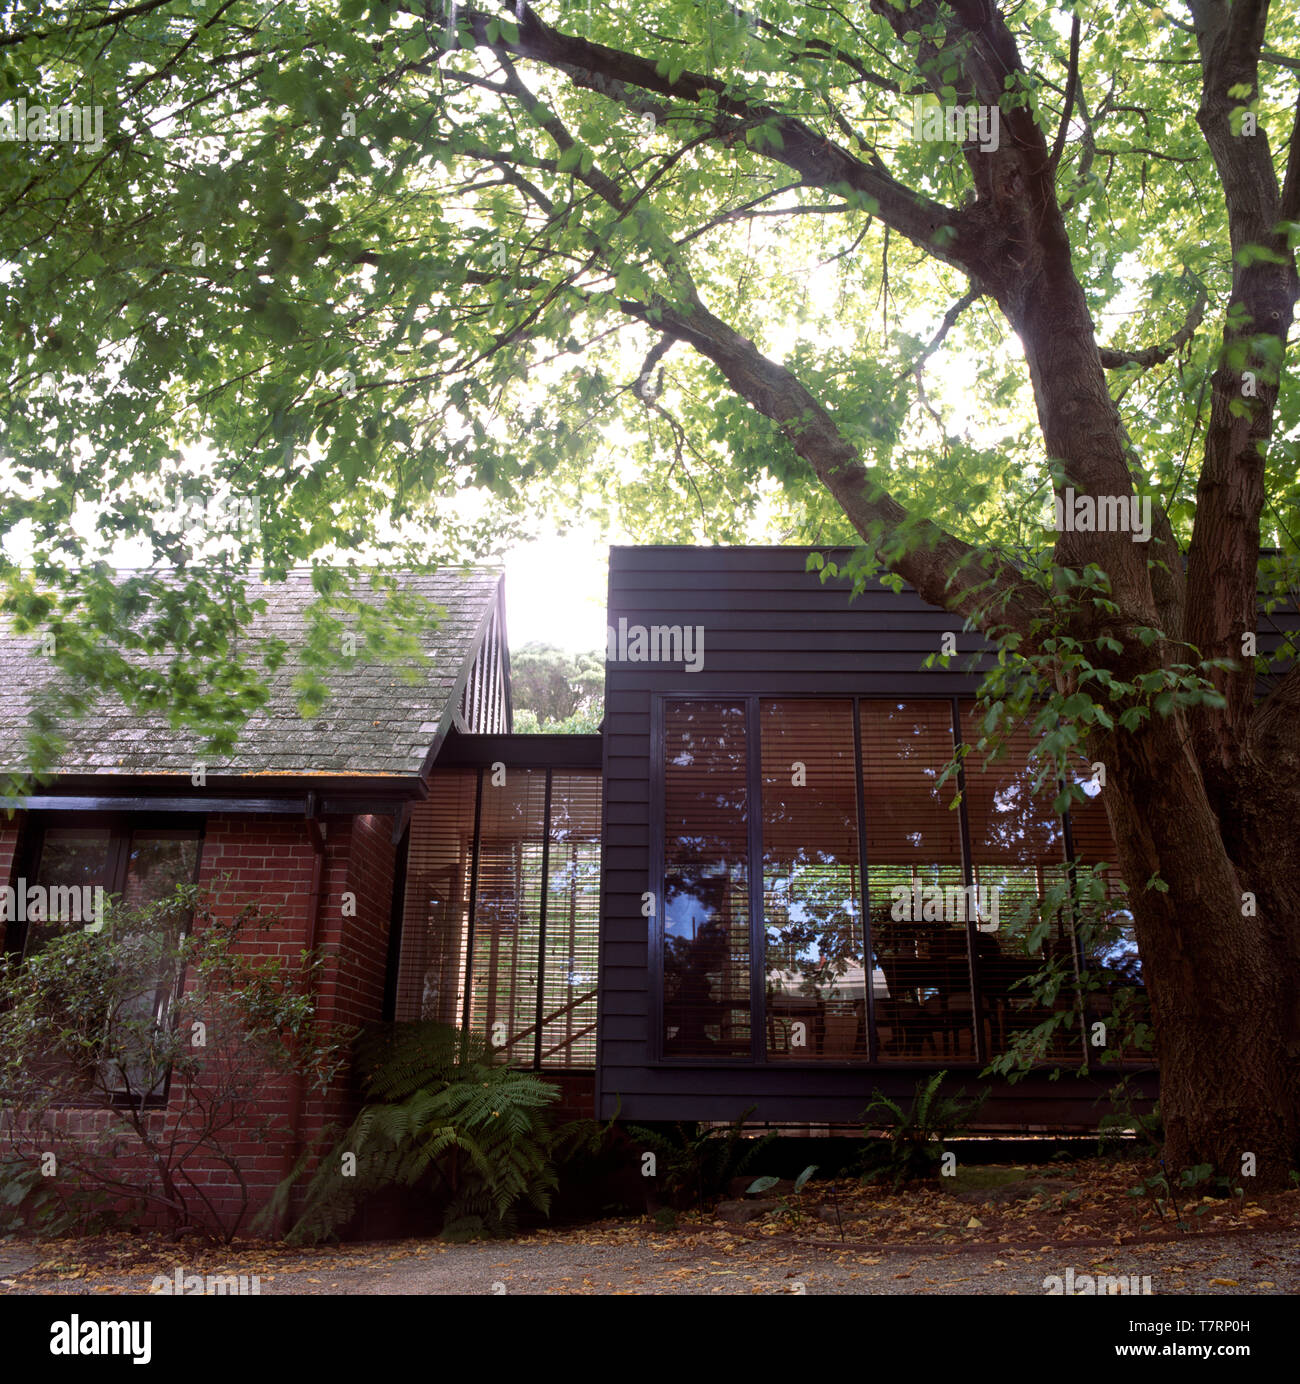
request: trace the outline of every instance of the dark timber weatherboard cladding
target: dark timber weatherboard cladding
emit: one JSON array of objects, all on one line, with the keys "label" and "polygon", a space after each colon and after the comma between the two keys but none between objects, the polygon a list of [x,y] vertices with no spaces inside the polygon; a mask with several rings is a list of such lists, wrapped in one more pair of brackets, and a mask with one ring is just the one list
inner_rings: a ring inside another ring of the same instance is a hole
[{"label": "dark timber weatherboard cladding", "polygon": [[[693,673],[672,665],[624,662],[607,664],[603,767],[605,807],[597,1114],[602,1118],[730,1120],[753,1106],[752,1120],[809,1124],[854,1122],[877,1086],[894,1096],[911,1094],[924,1068],[855,1065],[806,1067],[787,1062],[755,1066],[655,1061],[656,992],[649,948],[654,922],[642,915],[642,894],[661,887],[656,877],[653,776],[655,698],[664,694],[702,698],[861,695],[916,699],[972,696],[992,648],[948,613],[925,604],[910,588],[898,595],[877,585],[850,602],[851,585],[807,571],[808,548],[637,547],[610,550],[608,625],[691,625],[703,628],[703,667]],[[1030,1077],[991,1099],[985,1113],[990,1123],[1076,1127],[1096,1122],[1104,1082]],[[958,653],[946,669],[922,667],[947,632],[955,634]],[[978,1085],[979,1063],[947,1062],[957,1084]],[[972,654],[983,655],[976,670],[970,668]]]}]

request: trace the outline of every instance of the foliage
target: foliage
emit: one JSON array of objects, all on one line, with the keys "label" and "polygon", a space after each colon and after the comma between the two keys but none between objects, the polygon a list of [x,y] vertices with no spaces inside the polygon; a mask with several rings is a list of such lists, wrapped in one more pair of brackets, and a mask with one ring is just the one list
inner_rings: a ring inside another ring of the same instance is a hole
[{"label": "foliage", "polygon": [[516,733],[590,733],[598,730],[603,714],[604,672],[603,656],[599,653],[574,654],[544,643],[533,642],[511,652],[511,682],[515,729]]},{"label": "foliage", "polygon": [[877,1123],[888,1122],[888,1135],[883,1141],[869,1137],[863,1156],[866,1180],[890,1176],[896,1189],[905,1182],[928,1178],[940,1164],[945,1153],[944,1140],[967,1127],[975,1118],[987,1097],[987,1090],[974,1101],[963,1101],[965,1087],[953,1095],[939,1095],[939,1089],[948,1073],[940,1071],[918,1081],[912,1101],[906,1109],[877,1090],[862,1116],[867,1136]]},{"label": "foliage", "polygon": [[112,1205],[113,1198],[103,1188],[87,1188],[65,1178],[44,1175],[40,1160],[18,1154],[10,1153],[0,1157],[0,1233],[23,1230],[48,1238],[92,1234],[115,1228],[122,1218]]},{"label": "foliage", "polygon": [[1244,1189],[1239,1179],[1226,1175],[1217,1175],[1212,1164],[1203,1164],[1183,1168],[1179,1173],[1171,1173],[1162,1157],[1155,1171],[1143,1178],[1139,1184],[1129,1189],[1128,1195],[1135,1198],[1145,1196],[1149,1198],[1159,1218],[1164,1220],[1167,1211],[1171,1211],[1177,1229],[1186,1232],[1193,1229],[1195,1222],[1188,1219],[1188,1213],[1199,1218],[1214,1208],[1214,1201],[1226,1198],[1244,1198]]},{"label": "foliage", "polygon": [[[61,721],[106,685],[138,704],[164,705],[222,745],[259,702],[274,649],[248,650],[236,637],[253,612],[231,576],[252,563],[276,578],[296,563],[384,554],[406,566],[491,550],[546,511],[621,519],[645,541],[746,540],[759,514],[785,539],[837,544],[859,536],[787,424],[663,322],[703,295],[726,325],[800,381],[903,512],[875,550],[889,561],[923,542],[928,519],[991,554],[1039,550],[1053,466],[1036,425],[1033,390],[1004,317],[967,294],[952,213],[987,192],[963,150],[913,136],[913,94],[957,90],[972,40],[951,16],[919,44],[907,5],[840,14],[793,0],[765,0],[749,15],[720,0],[612,3],[511,20],[474,6],[236,2],[203,19],[176,3],[103,20],[18,0],[0,74],[0,99],[94,100],[103,112],[103,146],[11,143],[0,176],[3,339],[0,444],[13,469],[4,531],[25,526],[39,581],[9,568],[6,609],[57,638],[53,657],[71,685],[34,728],[33,764],[48,762]],[[1019,6],[1013,39],[1023,72],[1001,95],[1003,122],[1024,107],[1047,140],[1064,133],[1054,191],[1092,318],[1119,322],[1109,348],[1133,352],[1229,310],[1236,275],[1213,157],[1186,111],[1184,80],[1198,60],[1193,30],[1110,0],[1083,19],[1079,70],[1064,126],[1069,42],[1056,6]],[[1112,366],[1135,474],[1185,536],[1196,508],[1196,468],[1186,458],[1204,428],[1220,349],[1212,331],[1188,331],[1157,360]],[[1269,541],[1293,559],[1295,389],[1283,373],[1276,446],[1265,456]],[[1296,18],[1274,7],[1258,91],[1263,140],[1298,38]],[[143,573],[119,599],[105,557],[122,537],[187,574],[177,593]],[[256,501],[260,523],[230,534],[175,516],[178,487],[195,499]],[[1111,598],[1103,571],[1062,563],[1054,569],[1060,603]],[[582,71],[567,46],[592,39],[620,61],[617,82]],[[313,646],[307,702],[318,703],[331,663],[327,640]],[[1062,727],[1092,719],[1097,677],[1083,678]],[[1282,598],[1295,587],[1294,564],[1269,567],[1265,587]],[[915,197],[935,208],[923,234],[907,218]],[[143,602],[158,608],[145,637],[134,623]],[[1253,247],[1239,257],[1249,270],[1277,252]],[[799,163],[815,147],[837,151],[825,166]],[[171,648],[186,656],[164,668],[147,656]]]},{"label": "foliage", "polygon": [[[1151,1051],[1150,1009],[1143,988],[1123,886],[1114,882],[1109,864],[1076,865],[1067,879],[1049,882],[1042,895],[1029,896],[1015,916],[1005,921],[1002,935],[1021,939],[1025,955],[1042,957],[1041,969],[1012,983],[1020,1008],[1048,1011],[1037,1023],[1012,1029],[1006,1051],[993,1056],[983,1074],[1003,1076],[1012,1084],[1044,1065],[1065,1033],[1074,1033],[1080,1074]],[[1061,1075],[1063,1064],[1049,1069],[1052,1080]],[[1050,951],[1045,945],[1051,939],[1061,939]]]},{"label": "foliage", "polygon": [[[545,1213],[558,1180],[552,1158],[555,1140],[545,1113],[559,1091],[536,1075],[512,1069],[478,1037],[442,1024],[424,1022],[371,1028],[357,1040],[356,1065],[366,1103],[337,1145],[320,1160],[288,1238],[291,1243],[312,1243],[336,1236],[369,1197],[386,1188],[419,1188],[439,1209],[444,1239],[466,1239],[511,1232],[521,1202]],[[285,1182],[268,1216],[285,1204],[300,1168]]]},{"label": "foliage", "polygon": [[[794,1180],[792,1187],[793,1202],[786,1196],[778,1193],[784,1216],[793,1224],[798,1224],[803,1218],[802,1194],[805,1185],[818,1169],[818,1165],[814,1164],[805,1167]],[[746,1190],[746,1195],[758,1195],[778,1187],[781,1182],[780,1178],[768,1175],[755,1179]],[[843,1239],[842,1224],[839,1230]],[[838,1204],[836,1208],[838,1220]]]},{"label": "foliage", "polygon": [[745,1134],[745,1125],[753,1110],[752,1106],[724,1128],[693,1122],[677,1122],[671,1132],[639,1125],[627,1125],[627,1134],[655,1156],[658,1176],[668,1198],[679,1204],[692,1204],[701,1209],[724,1192],[730,1181],[750,1169],[776,1137],[775,1131],[754,1139]]},{"label": "foliage", "polygon": [[1163,1145],[1164,1132],[1159,1100],[1155,1101],[1149,1110],[1139,1110],[1136,1106],[1138,1095],[1132,1074],[1126,1073],[1108,1090],[1106,1098],[1109,1109],[1104,1112],[1098,1122],[1099,1151],[1118,1146],[1118,1141],[1133,1133],[1140,1145],[1153,1157]]},{"label": "foliage", "polygon": [[[232,917],[218,917],[195,885],[184,885],[160,901],[135,906],[109,899],[98,925],[57,935],[23,959],[12,953],[0,959],[0,1121],[10,1145],[6,1199],[37,1188],[37,1174],[53,1179],[52,1195],[38,1194],[23,1210],[57,1228],[85,1221],[109,1205],[158,1211],[172,1228],[197,1227],[232,1239],[244,1218],[249,1198],[243,1168],[248,1147],[286,1134],[263,1102],[268,1081],[294,1078],[324,1090],[339,1072],[344,1035],[329,1031],[316,1018],[315,983],[321,957],[256,956],[258,933],[276,926],[275,916],[251,905]],[[233,1210],[210,1201],[201,1172],[215,1163],[228,1172],[241,1197]],[[99,1117],[91,1123],[67,1118],[66,1106],[94,1108]]]}]

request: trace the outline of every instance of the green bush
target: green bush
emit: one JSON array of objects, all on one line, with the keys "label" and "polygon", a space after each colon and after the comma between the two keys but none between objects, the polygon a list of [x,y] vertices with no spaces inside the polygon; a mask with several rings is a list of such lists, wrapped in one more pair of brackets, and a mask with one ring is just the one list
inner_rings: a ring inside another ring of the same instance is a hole
[{"label": "green bush", "polygon": [[[378,1027],[363,1034],[357,1044],[356,1065],[366,1103],[348,1130],[321,1161],[307,1187],[305,1202],[288,1236],[290,1243],[314,1243],[336,1236],[371,1196],[390,1187],[418,1188],[431,1199],[440,1216],[443,1238],[464,1239],[510,1233],[522,1202],[546,1213],[557,1181],[553,1158],[556,1137],[546,1114],[559,1090],[535,1075],[506,1067],[479,1039],[442,1024],[425,1022]],[[286,1204],[301,1168],[282,1184],[264,1217],[271,1218]]]},{"label": "green bush", "polygon": [[730,1181],[750,1170],[758,1157],[777,1138],[774,1132],[757,1139],[747,1138],[743,1129],[754,1107],[750,1107],[736,1120],[722,1129],[692,1122],[675,1124],[672,1134],[649,1127],[630,1125],[626,1131],[629,1137],[655,1155],[656,1171],[667,1200],[676,1205],[692,1204],[701,1209],[725,1192]]},{"label": "green bush", "polygon": [[889,1175],[895,1188],[905,1182],[929,1177],[943,1160],[945,1139],[967,1127],[975,1117],[987,1097],[987,1090],[972,1102],[964,1101],[964,1087],[954,1096],[939,1096],[939,1088],[947,1074],[944,1070],[918,1082],[911,1105],[906,1109],[875,1090],[872,1101],[863,1112],[864,1134],[879,1123],[890,1127],[886,1139],[868,1138],[862,1161],[866,1181]]},{"label": "green bush", "polygon": [[[215,918],[204,895],[188,884],[162,900],[138,906],[111,899],[99,925],[56,935],[28,956],[0,955],[0,1128],[10,1146],[0,1165],[0,1198],[11,1219],[54,1234],[102,1224],[108,1209],[124,1220],[152,1210],[173,1229],[197,1229],[232,1239],[251,1199],[243,1175],[244,1144],[286,1138],[289,1132],[262,1104],[266,1085],[273,1077],[296,1076],[324,1091],[339,1071],[346,1038],[317,1021],[315,988],[320,956],[270,957],[249,954],[245,946],[257,931],[275,925],[276,918],[251,905],[232,918]],[[225,1167],[241,1193],[235,1206],[213,1204],[197,1171],[215,1163]],[[83,1126],[64,1118],[66,1106],[91,1107],[99,1117]]]}]

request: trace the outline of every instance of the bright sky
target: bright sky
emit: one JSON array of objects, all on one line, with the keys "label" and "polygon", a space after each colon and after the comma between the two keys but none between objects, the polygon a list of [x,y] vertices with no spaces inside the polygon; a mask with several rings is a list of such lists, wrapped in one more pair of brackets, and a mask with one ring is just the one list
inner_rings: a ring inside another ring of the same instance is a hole
[{"label": "bright sky", "polygon": [[549,643],[576,653],[605,648],[609,538],[591,528],[543,538],[508,551],[505,558],[508,641],[512,650],[534,641]]}]

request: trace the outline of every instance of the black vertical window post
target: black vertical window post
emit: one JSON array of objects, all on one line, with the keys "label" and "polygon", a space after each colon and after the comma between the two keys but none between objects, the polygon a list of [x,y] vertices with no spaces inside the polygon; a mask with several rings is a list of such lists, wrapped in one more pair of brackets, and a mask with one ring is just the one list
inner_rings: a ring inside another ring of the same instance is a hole
[{"label": "black vertical window post", "polygon": [[961,707],[958,699],[954,696],[950,702],[954,753],[958,758],[957,785],[959,797],[959,817],[963,880],[966,890],[966,926],[971,992],[973,1036],[976,1060],[982,1064],[987,1062],[984,1026],[983,987],[978,948],[976,944],[976,921],[971,903],[973,898],[974,870],[967,805],[963,749],[964,739],[961,722]]},{"label": "black vertical window post", "polygon": [[547,906],[549,883],[549,855],[552,803],[552,771],[549,767],[546,772],[543,818],[543,833],[538,934],[537,980],[534,1052],[534,1069],[540,1069],[542,1057],[542,1034],[544,1010],[545,982],[545,961]]}]

